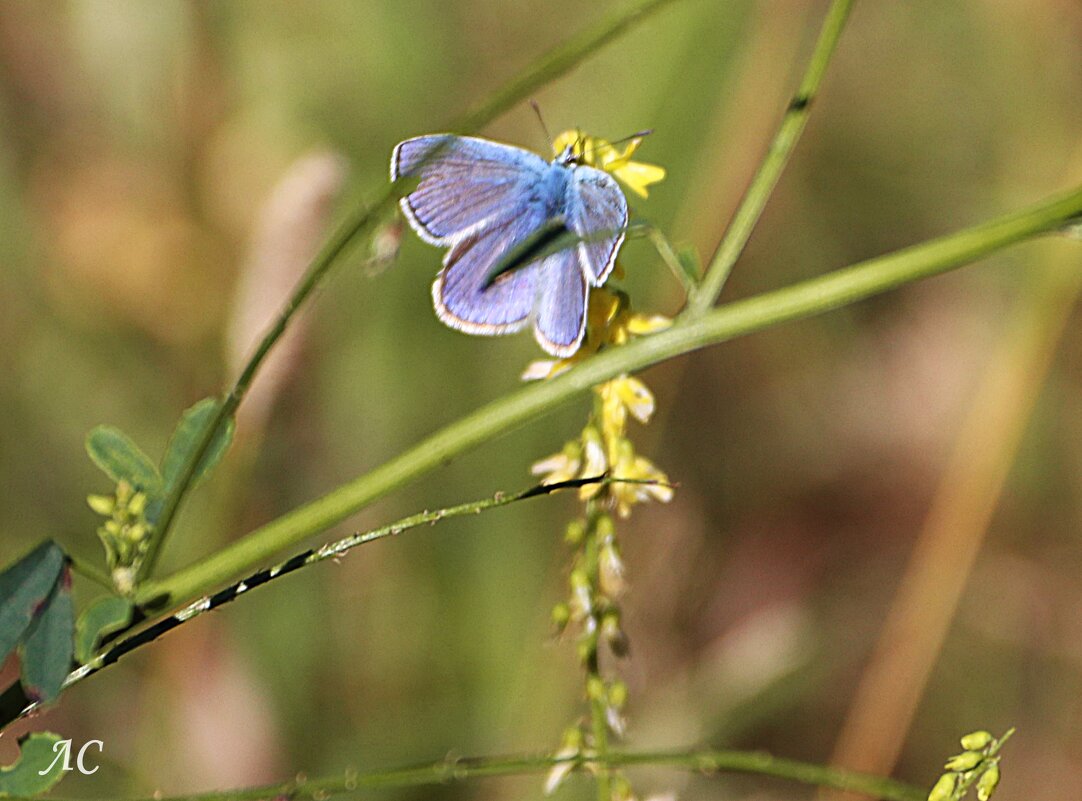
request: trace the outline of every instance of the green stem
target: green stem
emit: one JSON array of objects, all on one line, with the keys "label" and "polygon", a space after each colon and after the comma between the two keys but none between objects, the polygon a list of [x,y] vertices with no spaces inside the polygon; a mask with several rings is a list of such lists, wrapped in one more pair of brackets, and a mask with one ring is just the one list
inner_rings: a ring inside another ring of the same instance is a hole
[{"label": "green stem", "polygon": [[94,565],[79,557],[68,553],[67,557],[72,566],[73,571],[94,582],[100,585],[112,593],[116,593],[116,588],[109,576]]},{"label": "green stem", "polygon": [[[393,185],[384,189],[374,204],[367,208],[358,208],[342,223],[317,255],[221,404],[216,415],[185,463],[175,487],[166,499],[135,580],[141,581],[151,574],[159,558],[162,546],[183,500],[190,488],[199,463],[219,432],[236,411],[266,357],[288,326],[293,316],[345,250],[360,236],[369,232],[397,198],[397,189]],[[452,125],[450,129],[462,133],[474,132],[543,86],[568,72],[596,51],[674,0],[640,0],[628,7],[619,9],[547,53],[514,79]]]},{"label": "green stem", "polygon": [[[339,559],[355,547],[399,534],[422,525],[430,526],[449,518],[476,514],[520,501],[591,484],[606,486],[614,483],[653,484],[657,482],[651,480],[596,476],[538,485],[515,493],[499,493],[493,497],[414,514],[372,530],[357,533],[292,557],[273,567],[262,569],[212,597],[204,597],[164,618],[143,625],[144,621],[134,624],[121,638],[101,650],[91,659],[71,672],[63,684],[65,690],[117,662],[121,658],[153,642],[169,631],[225,604],[256,588],[322,561]],[[30,700],[17,683],[0,695],[0,729],[40,708],[40,702]],[[113,590],[107,576],[98,573],[100,583]]]},{"label": "green stem", "polygon": [[259,564],[264,564],[276,553],[343,520],[376,499],[495,436],[532,420],[605,380],[652,365],[675,356],[794,320],[815,315],[923,278],[943,273],[1035,236],[1058,229],[1082,213],[1082,187],[974,227],[780,289],[720,307],[696,319],[683,319],[670,329],[603,352],[554,379],[531,385],[490,403],[445,428],[372,471],[246,535],[225,548],[168,577],[141,587],[136,601],[152,611],[193,598]]},{"label": "green stem", "polygon": [[361,773],[349,772],[339,776],[317,779],[300,779],[273,785],[182,796],[164,797],[156,794],[145,801],[257,801],[268,798],[325,799],[340,795],[355,795],[358,790],[446,785],[481,778],[529,774],[546,771],[557,765],[572,762],[578,767],[593,765],[608,767],[661,766],[690,771],[709,776],[733,773],[767,776],[808,785],[860,793],[885,801],[924,801],[926,793],[918,788],[890,779],[832,769],[818,765],[774,757],[762,752],[722,751],[672,751],[668,752],[610,752],[605,760],[589,756],[558,757],[550,755],[519,755],[448,759],[422,765],[391,770]]},{"label": "green stem", "polygon": [[834,0],[827,14],[806,72],[784,115],[778,131],[739,205],[730,224],[709,263],[704,278],[688,304],[688,312],[696,317],[706,313],[715,303],[746,244],[805,126],[812,104],[851,9],[853,0]]}]

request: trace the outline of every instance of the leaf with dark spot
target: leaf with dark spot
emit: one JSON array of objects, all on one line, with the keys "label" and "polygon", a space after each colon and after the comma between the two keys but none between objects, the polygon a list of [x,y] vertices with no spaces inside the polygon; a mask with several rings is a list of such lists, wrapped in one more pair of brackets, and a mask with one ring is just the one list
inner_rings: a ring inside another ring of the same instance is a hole
[{"label": "leaf with dark spot", "polygon": [[39,608],[46,600],[56,584],[64,559],[63,551],[52,541],[46,541],[0,575],[0,662],[2,662],[23,637]]},{"label": "leaf with dark spot", "polygon": [[73,664],[74,615],[69,571],[65,568],[60,579],[55,585],[45,605],[33,619],[23,643],[21,655],[22,682],[27,695],[34,701],[51,702],[58,696]]}]

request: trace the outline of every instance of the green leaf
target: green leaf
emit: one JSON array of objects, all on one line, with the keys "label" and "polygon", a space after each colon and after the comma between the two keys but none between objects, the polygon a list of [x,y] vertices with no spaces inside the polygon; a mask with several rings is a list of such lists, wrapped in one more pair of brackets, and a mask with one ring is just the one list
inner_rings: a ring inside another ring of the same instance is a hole
[{"label": "green leaf", "polygon": [[70,573],[65,569],[50,595],[46,604],[35,617],[28,630],[22,646],[21,663],[23,689],[32,701],[52,702],[59,694],[72,666],[73,652],[74,616],[70,584]]},{"label": "green leaf", "polygon": [[116,596],[103,596],[95,601],[81,613],[76,624],[75,647],[75,658],[80,664],[84,664],[91,659],[98,645],[104,636],[122,629],[131,621],[133,608],[129,600]]},{"label": "green leaf", "polygon": [[[16,762],[9,766],[0,768],[0,797],[16,796],[23,797],[32,797],[46,792],[54,787],[64,776],[64,759],[57,759],[56,744],[63,742],[59,735],[47,732],[35,732],[19,740],[21,753]],[[44,776],[39,773],[47,770]]]},{"label": "green leaf", "polygon": [[[183,414],[170,440],[161,463],[161,473],[164,480],[165,494],[171,492],[181,477],[181,473],[189,457],[198,447],[206,429],[211,425],[222,402],[215,398],[205,398],[186,410]],[[224,455],[232,441],[235,425],[231,418],[209,445],[193,475],[192,486],[196,485],[214,468]]]},{"label": "green leaf", "polygon": [[0,662],[2,662],[21,639],[33,620],[36,611],[47,598],[55,586],[64,561],[63,551],[52,541],[45,541],[0,576]]},{"label": "green leaf", "polygon": [[116,481],[126,481],[136,489],[151,495],[157,494],[161,491],[162,479],[152,460],[126,435],[118,429],[109,426],[99,425],[88,433],[85,445],[88,454],[97,466]]}]

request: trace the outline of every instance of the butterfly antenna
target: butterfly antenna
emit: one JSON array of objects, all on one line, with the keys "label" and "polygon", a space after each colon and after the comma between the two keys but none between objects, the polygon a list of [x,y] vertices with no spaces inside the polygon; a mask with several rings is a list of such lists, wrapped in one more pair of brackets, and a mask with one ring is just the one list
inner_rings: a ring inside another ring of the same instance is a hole
[{"label": "butterfly antenna", "polygon": [[[607,146],[614,146],[635,139],[647,136],[653,133],[653,129],[645,129],[619,139],[609,142]],[[598,149],[597,147],[591,149],[590,153]],[[583,155],[585,155],[587,151],[583,150]]]},{"label": "butterfly antenna", "polygon": [[[532,99],[528,102],[535,113],[548,142],[551,147],[554,140],[543,118],[539,105],[536,100]],[[554,155],[559,155],[554,152]]]},{"label": "butterfly antenna", "polygon": [[612,144],[620,144],[629,141],[633,139],[646,137],[654,132],[653,129],[645,129],[637,132],[614,141]]}]

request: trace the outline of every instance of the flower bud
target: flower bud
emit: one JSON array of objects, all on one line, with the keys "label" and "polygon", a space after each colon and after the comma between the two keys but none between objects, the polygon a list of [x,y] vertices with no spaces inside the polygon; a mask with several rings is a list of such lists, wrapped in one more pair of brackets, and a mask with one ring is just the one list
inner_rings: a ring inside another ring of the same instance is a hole
[{"label": "flower bud", "polygon": [[148,526],[144,523],[137,523],[126,527],[125,534],[128,540],[135,544],[142,543],[148,534]]},{"label": "flower bud", "polygon": [[942,774],[929,793],[927,801],[951,801],[955,791],[957,783],[957,776],[952,773]]},{"label": "flower bud", "polygon": [[584,738],[582,730],[577,726],[570,726],[564,730],[561,737],[560,744],[560,751],[569,750],[575,752],[580,751],[584,744]]},{"label": "flower bud", "polygon": [[997,764],[993,764],[988,770],[983,773],[977,783],[977,796],[980,801],[988,801],[998,785],[1000,777],[1000,772]]},{"label": "flower bud", "polygon": [[962,773],[971,770],[979,765],[984,758],[981,753],[973,751],[967,751],[951,758],[944,766],[946,770]]},{"label": "flower bud", "polygon": [[615,534],[615,526],[611,515],[602,513],[598,515],[594,524],[594,528],[596,535],[600,541],[605,542],[611,541]]},{"label": "flower bud", "polygon": [[89,507],[97,514],[108,517],[112,515],[116,507],[115,499],[109,496],[93,495],[89,495],[86,500]]},{"label": "flower bud", "polygon": [[566,627],[570,621],[571,615],[570,607],[566,603],[560,602],[553,607],[551,614],[551,620],[554,627],[558,632],[562,632]]},{"label": "flower bud", "polygon": [[582,520],[575,519],[569,523],[565,531],[564,539],[567,544],[577,547],[582,543],[585,537],[585,526]]},{"label": "flower bud", "polygon": [[129,514],[135,517],[141,517],[145,511],[147,503],[147,497],[145,493],[141,492],[137,492],[132,497],[127,507]]},{"label": "flower bud", "polygon": [[586,686],[587,697],[593,701],[605,701],[607,692],[604,681],[598,676],[590,676],[587,681]]},{"label": "flower bud", "polygon": [[589,588],[590,584],[589,577],[585,571],[580,568],[573,569],[569,576],[569,582],[572,588],[577,591],[584,588]]},{"label": "flower bud", "polygon": [[980,751],[990,745],[994,740],[993,736],[989,731],[980,730],[967,734],[961,738],[961,744],[964,749],[968,751]]},{"label": "flower bud", "polygon": [[608,703],[613,707],[617,709],[622,709],[626,704],[628,697],[628,686],[622,681],[616,680],[610,686],[608,692]]}]

